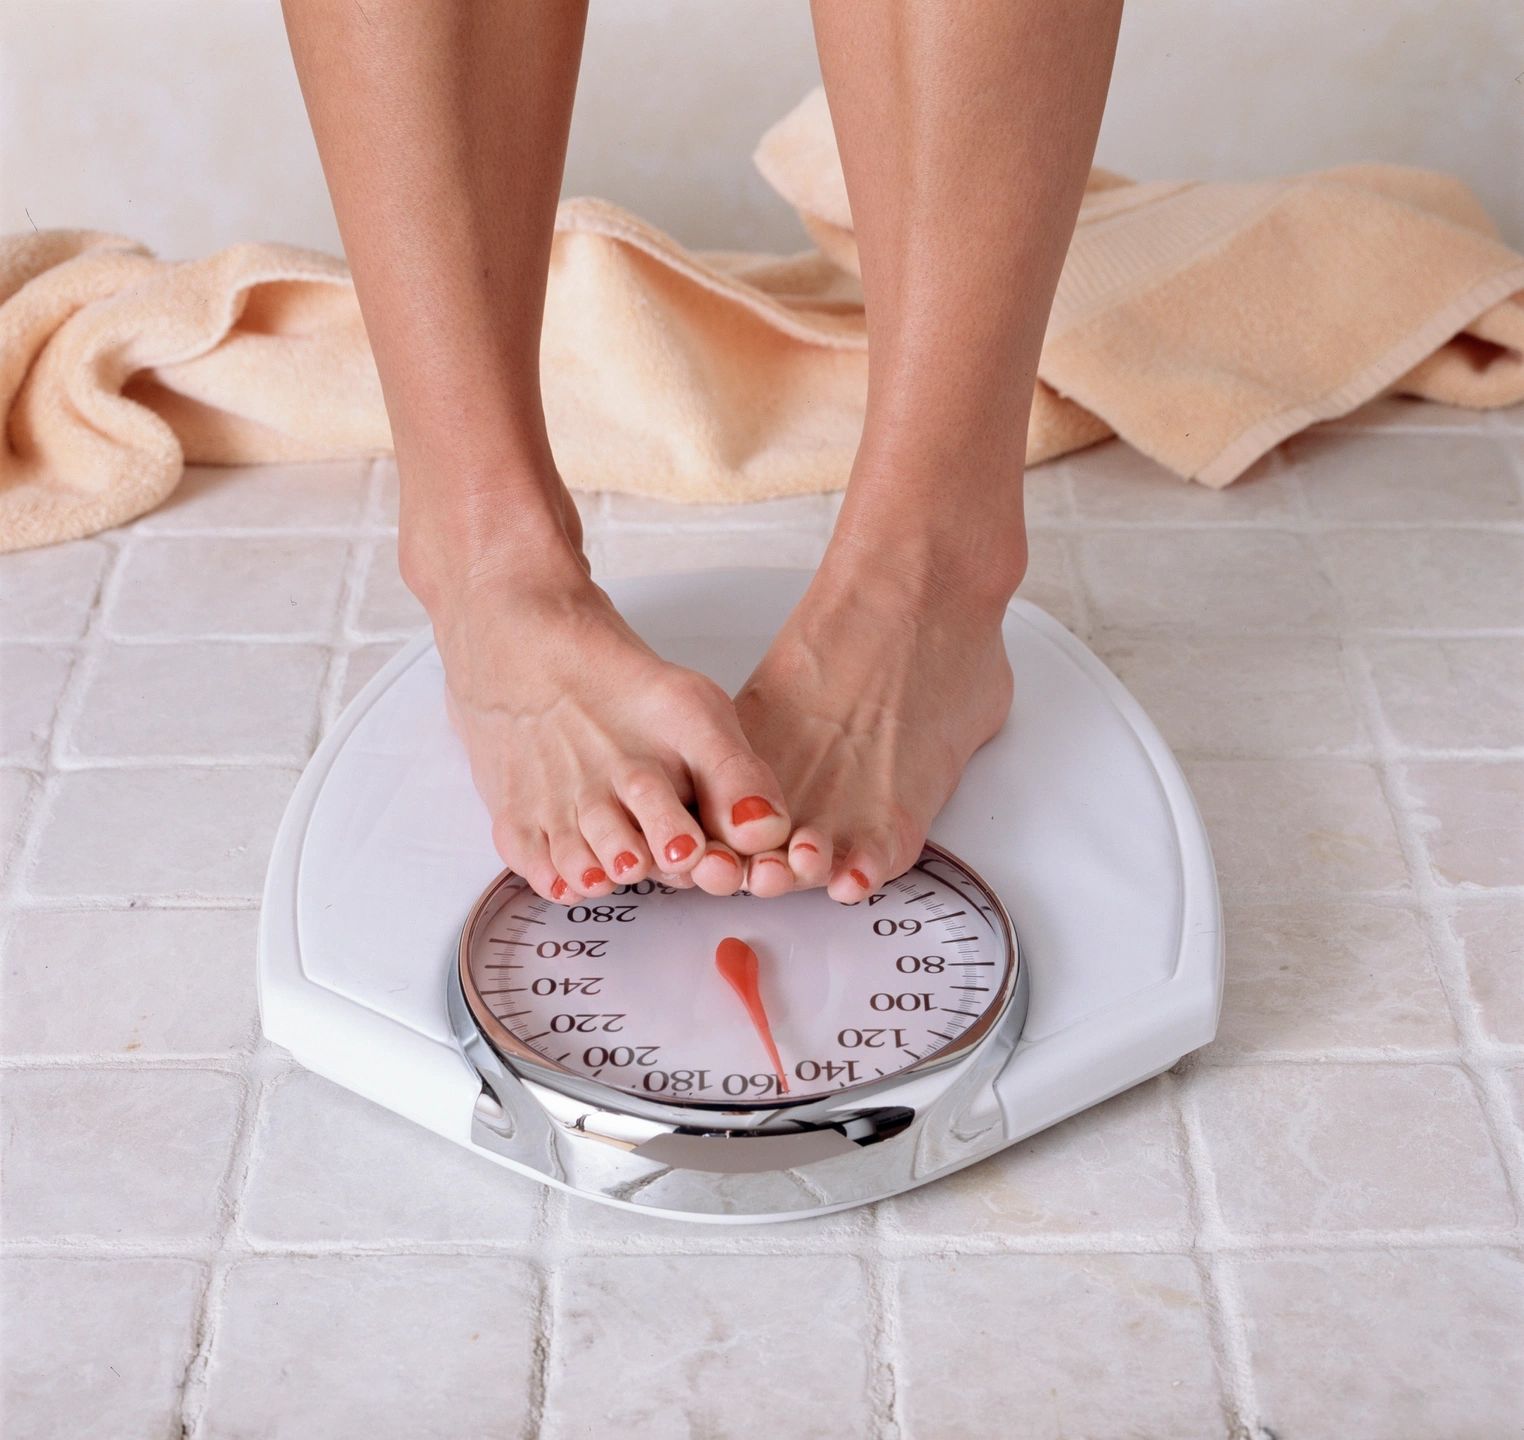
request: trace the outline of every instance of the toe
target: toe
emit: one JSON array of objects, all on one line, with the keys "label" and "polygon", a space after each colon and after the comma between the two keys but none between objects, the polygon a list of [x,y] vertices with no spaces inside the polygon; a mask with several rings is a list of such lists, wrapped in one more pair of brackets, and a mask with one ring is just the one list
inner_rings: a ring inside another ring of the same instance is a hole
[{"label": "toe", "polygon": [[750,893],[763,898],[771,898],[790,892],[794,887],[794,877],[785,853],[780,850],[772,850],[751,857],[747,863],[746,887]]},{"label": "toe", "polygon": [[707,833],[745,856],[783,846],[792,828],[782,790],[770,767],[753,752],[736,722],[717,725],[692,751],[685,753],[698,801],[699,814]]},{"label": "toe", "polygon": [[543,898],[565,904],[571,903],[574,898],[559,873],[551,856],[548,838],[539,828],[527,833],[516,860],[509,860],[510,864],[529,884],[532,889]]},{"label": "toe", "polygon": [[493,839],[495,847],[506,865],[525,879],[533,890],[543,898],[552,899],[551,891],[558,877],[544,833],[537,827],[533,828],[500,820],[493,825]]},{"label": "toe", "polygon": [[913,841],[909,823],[899,823],[866,835],[848,848],[842,858],[833,865],[827,889],[833,899],[849,903],[862,900],[880,886],[902,873],[912,865],[920,850],[920,840]]},{"label": "toe", "polygon": [[573,894],[571,898],[604,896],[611,892],[614,884],[578,829],[568,827],[552,832],[550,836],[550,852],[558,873]]},{"label": "toe", "polygon": [[744,864],[732,849],[717,842],[710,842],[692,872],[694,881],[699,888],[712,895],[721,896],[732,895],[740,888],[744,874]]},{"label": "toe", "polygon": [[874,859],[855,847],[844,858],[831,874],[826,890],[832,899],[845,903],[859,902],[872,893],[877,883],[877,872],[879,868]]},{"label": "toe", "polygon": [[634,883],[644,878],[652,869],[651,856],[643,838],[626,811],[609,795],[579,808],[578,820],[583,837],[597,858],[598,863],[615,886]]},{"label": "toe", "polygon": [[698,822],[681,802],[670,780],[660,767],[653,764],[631,770],[616,788],[618,797],[634,818],[642,833],[654,862],[667,872],[677,874],[685,873],[696,865],[702,853],[704,834]]},{"label": "toe", "polygon": [[812,888],[825,885],[830,876],[832,868],[833,846],[826,832],[816,824],[798,827],[790,838],[787,850],[787,859],[797,888]]}]

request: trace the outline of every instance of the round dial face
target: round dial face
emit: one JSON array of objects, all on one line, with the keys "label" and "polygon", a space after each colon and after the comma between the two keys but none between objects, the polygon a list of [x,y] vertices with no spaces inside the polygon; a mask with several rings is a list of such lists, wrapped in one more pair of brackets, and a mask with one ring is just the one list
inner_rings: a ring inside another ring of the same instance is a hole
[{"label": "round dial face", "polygon": [[567,909],[538,897],[518,875],[506,871],[478,902],[461,938],[460,979],[475,1021],[502,1055],[550,1072],[569,1073],[648,1100],[748,1108],[783,1104],[868,1084],[966,1049],[989,1029],[1011,995],[1017,960],[1008,918],[988,888],[952,857],[928,845],[916,866],[857,904],[841,905],[817,890],[763,900],[744,894],[720,898],[647,880]]}]

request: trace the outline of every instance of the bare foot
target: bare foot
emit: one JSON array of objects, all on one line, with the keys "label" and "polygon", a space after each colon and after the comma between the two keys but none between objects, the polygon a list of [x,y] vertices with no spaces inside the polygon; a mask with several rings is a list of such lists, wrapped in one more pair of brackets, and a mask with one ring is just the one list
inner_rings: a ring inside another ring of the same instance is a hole
[{"label": "bare foot", "polygon": [[1000,630],[1003,602],[952,594],[942,585],[918,583],[878,561],[866,562],[847,546],[833,548],[806,593],[737,698],[737,710],[748,738],[780,779],[797,825],[786,848],[751,856],[747,888],[761,896],[821,885],[838,901],[855,902],[916,862],[932,819],[953,792],[972,753],[999,729],[1009,709],[1013,681]]},{"label": "bare foot", "polygon": [[569,904],[657,874],[722,895],[740,888],[747,855],[783,844],[791,827],[781,786],[747,743],[729,696],[705,675],[665,662],[629,627],[587,572],[574,510],[568,497],[552,517],[522,522],[520,532],[469,564],[449,560],[450,548],[415,545],[407,577],[430,613],[445,670],[451,717],[468,750],[474,782],[492,814],[494,841],[505,862],[545,898]]}]

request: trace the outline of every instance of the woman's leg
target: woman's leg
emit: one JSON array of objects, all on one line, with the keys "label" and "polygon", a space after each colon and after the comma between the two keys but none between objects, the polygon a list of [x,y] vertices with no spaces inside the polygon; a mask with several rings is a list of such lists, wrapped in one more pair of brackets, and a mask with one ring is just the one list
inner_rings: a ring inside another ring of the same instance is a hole
[{"label": "woman's leg", "polygon": [[914,862],[931,820],[955,787],[968,758],[1004,721],[1013,688],[999,624],[1027,564],[1021,485],[1029,407],[1046,319],[1088,171],[1107,90],[1121,0],[945,0],[922,5],[813,0],[815,30],[860,252],[870,343],[870,379],[865,429],[835,533],[818,576],[737,701],[746,731],[782,780],[797,824],[787,855],[799,885],[827,883],[834,898],[852,902]]},{"label": "woman's leg", "polygon": [[[543,895],[569,902],[656,871],[692,876],[704,888],[730,893],[742,876],[733,854],[779,845],[790,828],[779,783],[746,743],[729,696],[701,675],[664,663],[627,627],[586,571],[577,511],[554,466],[540,397],[539,352],[547,267],[585,20],[585,0],[487,4],[464,0],[283,0],[288,33],[385,394],[401,478],[399,555],[405,577],[430,614],[445,666],[450,702],[504,858]],[[696,799],[703,828],[684,807]]]}]

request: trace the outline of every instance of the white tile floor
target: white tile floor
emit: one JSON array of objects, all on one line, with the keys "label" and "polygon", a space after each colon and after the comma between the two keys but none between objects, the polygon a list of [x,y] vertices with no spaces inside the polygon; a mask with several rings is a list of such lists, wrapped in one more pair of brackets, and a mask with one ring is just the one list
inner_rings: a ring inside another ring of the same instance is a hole
[{"label": "white tile floor", "polygon": [[[1524,414],[1479,417],[1390,401],[1288,446],[1224,495],[1178,485],[1115,443],[1032,474],[1033,596],[1087,638],[1143,699],[1187,764],[1214,838],[1227,907],[1229,978],[1220,1041],[1167,1075],[944,1183],[863,1212],[757,1231],[697,1229],[637,1219],[543,1192],[294,1067],[258,1039],[251,976],[254,909],[273,825],[319,730],[421,617],[394,573],[390,465],[195,472],[172,504],[124,532],[0,561],[0,857],[5,870],[0,1072],[4,1087],[5,1435],[21,1437],[762,1436],[1228,1437],[1232,1440],[1492,1440],[1519,1434],[1524,1407],[1524,652]],[[744,562],[767,531],[783,564],[813,561],[835,510],[830,498],[692,511],[609,497],[585,506],[599,573]]]}]

